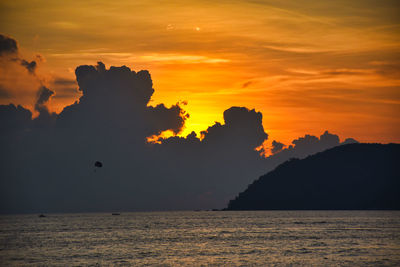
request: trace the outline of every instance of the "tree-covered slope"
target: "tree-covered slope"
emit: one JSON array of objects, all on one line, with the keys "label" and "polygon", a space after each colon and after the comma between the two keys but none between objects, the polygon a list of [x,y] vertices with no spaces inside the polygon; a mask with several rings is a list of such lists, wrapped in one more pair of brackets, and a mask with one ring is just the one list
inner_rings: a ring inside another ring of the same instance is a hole
[{"label": "tree-covered slope", "polygon": [[300,160],[294,159],[287,161],[254,182],[243,192],[238,195],[235,199],[230,201],[227,210],[274,210],[278,209],[289,210],[316,209],[320,210],[333,209],[345,210],[352,209],[400,209],[400,144],[351,144],[336,147]]}]

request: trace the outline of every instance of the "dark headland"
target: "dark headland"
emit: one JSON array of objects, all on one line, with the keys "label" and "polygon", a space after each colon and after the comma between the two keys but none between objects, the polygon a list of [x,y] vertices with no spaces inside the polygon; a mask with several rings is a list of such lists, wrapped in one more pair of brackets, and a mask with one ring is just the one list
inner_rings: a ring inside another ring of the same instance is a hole
[{"label": "dark headland", "polygon": [[251,184],[233,200],[230,201],[226,210],[382,210],[400,210],[400,144],[351,144],[336,147],[300,160],[292,159],[282,164],[272,171],[262,176]]}]

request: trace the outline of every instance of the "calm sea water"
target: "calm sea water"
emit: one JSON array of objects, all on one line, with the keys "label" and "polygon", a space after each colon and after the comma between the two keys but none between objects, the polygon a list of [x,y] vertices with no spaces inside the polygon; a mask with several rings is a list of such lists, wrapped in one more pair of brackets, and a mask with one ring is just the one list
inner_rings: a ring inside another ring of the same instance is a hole
[{"label": "calm sea water", "polygon": [[109,213],[67,214],[48,214],[46,218],[40,218],[36,215],[14,215],[0,216],[0,262],[2,266],[28,266],[123,265],[158,265],[172,266],[211,265],[246,266],[250,265],[263,266],[338,266],[400,266],[400,212],[385,211],[249,211],[247,212],[165,212],[123,213],[119,216],[113,216]]}]

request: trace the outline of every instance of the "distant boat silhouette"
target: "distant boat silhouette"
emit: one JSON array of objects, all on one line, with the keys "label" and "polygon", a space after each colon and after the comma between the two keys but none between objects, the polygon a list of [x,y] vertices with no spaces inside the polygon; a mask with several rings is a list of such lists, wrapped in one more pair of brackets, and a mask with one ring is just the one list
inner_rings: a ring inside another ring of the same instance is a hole
[{"label": "distant boat silhouette", "polygon": [[46,217],[44,214],[40,214],[41,215],[37,216],[41,218]]},{"label": "distant boat silhouette", "polygon": [[120,213],[112,213],[112,215],[116,215],[114,216],[120,215]]}]

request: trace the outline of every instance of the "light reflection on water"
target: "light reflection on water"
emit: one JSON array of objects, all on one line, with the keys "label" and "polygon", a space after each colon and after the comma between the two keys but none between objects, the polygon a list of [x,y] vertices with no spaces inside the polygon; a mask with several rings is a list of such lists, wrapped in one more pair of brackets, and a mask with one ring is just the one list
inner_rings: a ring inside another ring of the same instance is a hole
[{"label": "light reflection on water", "polygon": [[109,213],[63,214],[51,214],[44,218],[40,218],[36,215],[8,215],[0,216],[0,266],[19,265],[49,265],[53,266],[90,265],[224,265],[234,266],[239,265],[292,265],[322,266],[331,265],[354,266],[400,266],[400,211],[264,211],[206,212],[159,212],[123,213],[119,216],[113,216]]}]

